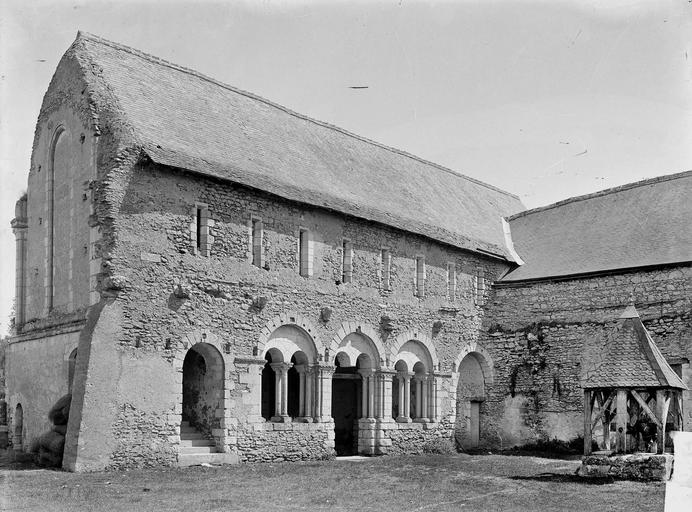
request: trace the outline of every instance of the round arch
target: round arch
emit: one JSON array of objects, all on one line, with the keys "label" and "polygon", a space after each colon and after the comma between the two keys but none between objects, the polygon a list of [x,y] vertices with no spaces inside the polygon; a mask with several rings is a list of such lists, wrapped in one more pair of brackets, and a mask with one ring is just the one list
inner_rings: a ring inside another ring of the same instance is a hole
[{"label": "round arch", "polygon": [[475,341],[465,343],[455,361],[452,370],[452,389],[456,391],[459,381],[460,374],[459,369],[464,358],[471,354],[474,357],[480,366],[483,374],[484,383],[486,388],[494,383],[494,367],[492,359],[486,349]]},{"label": "round arch", "polygon": [[[432,366],[429,371],[439,369],[439,361],[435,347],[430,337],[416,330],[409,330],[398,335],[395,339],[390,350],[390,364],[394,364],[400,357],[400,353],[405,344],[409,342],[414,342],[419,346],[424,348],[429,358],[429,362]],[[408,367],[412,368],[416,361]]]},{"label": "round arch", "polygon": [[340,361],[342,366],[355,366],[358,358],[363,359],[365,355],[370,362],[371,367],[378,368],[384,365],[385,349],[375,330],[370,325],[353,322],[344,322],[332,339],[329,348],[330,359],[326,362],[335,362],[338,354],[340,354]]},{"label": "round arch", "polygon": [[[277,346],[277,342],[271,340],[278,339],[277,331],[282,328],[291,327],[295,329],[294,333],[298,333],[302,331],[303,335],[309,339],[311,347],[300,347],[305,352],[304,348],[309,348],[308,352],[314,355],[316,361],[325,354],[325,349],[317,336],[317,329],[315,325],[305,317],[296,313],[289,312],[276,316],[264,326],[257,342],[258,353],[263,357],[269,349]],[[286,360],[290,360],[291,353]]]}]

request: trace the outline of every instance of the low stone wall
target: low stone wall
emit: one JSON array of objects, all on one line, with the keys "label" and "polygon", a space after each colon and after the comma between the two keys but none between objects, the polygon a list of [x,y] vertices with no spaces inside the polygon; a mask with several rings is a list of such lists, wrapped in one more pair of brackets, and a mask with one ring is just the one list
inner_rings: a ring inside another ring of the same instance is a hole
[{"label": "low stone wall", "polygon": [[619,456],[595,455],[582,457],[582,466],[578,469],[577,474],[583,477],[610,477],[615,479],[645,481],[667,481],[670,477],[673,464],[673,454],[657,454],[639,453],[641,454],[617,455]]},{"label": "low stone wall", "polygon": [[417,454],[423,453],[425,444],[438,439],[452,439],[452,426],[438,423],[394,423],[391,429],[385,430],[385,435],[391,439],[391,444],[386,453],[390,455]]},{"label": "low stone wall", "polygon": [[255,425],[256,429],[238,435],[236,447],[241,462],[274,462],[308,460],[322,460],[334,457],[334,423],[276,423],[268,422],[263,424]]}]

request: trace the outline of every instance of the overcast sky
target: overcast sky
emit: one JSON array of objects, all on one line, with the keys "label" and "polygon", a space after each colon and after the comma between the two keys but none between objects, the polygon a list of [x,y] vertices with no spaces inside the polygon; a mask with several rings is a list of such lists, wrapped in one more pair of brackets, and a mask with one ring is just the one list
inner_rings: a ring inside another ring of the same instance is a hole
[{"label": "overcast sky", "polygon": [[0,335],[5,332],[14,291],[14,237],[9,227],[16,199],[25,191],[35,124],[42,98],[59,60],[80,29],[142,50],[252,92],[304,114],[433,161],[517,194],[527,207],[537,207],[570,197],[654,176],[692,169],[692,2],[685,0],[596,0],[411,2],[407,0],[355,2],[297,1],[52,1],[4,0],[0,4],[0,264]]}]

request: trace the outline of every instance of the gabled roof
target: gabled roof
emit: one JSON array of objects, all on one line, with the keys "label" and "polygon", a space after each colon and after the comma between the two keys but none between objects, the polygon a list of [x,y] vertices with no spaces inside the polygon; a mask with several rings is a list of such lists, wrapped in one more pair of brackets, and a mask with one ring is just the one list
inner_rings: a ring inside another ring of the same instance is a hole
[{"label": "gabled roof", "polygon": [[572,198],[552,205],[523,212],[509,218],[512,239],[515,249],[526,264],[506,275],[501,281],[506,282],[567,276],[648,266],[692,262],[692,200],[692,170],[681,173],[650,179],[584,196]]},{"label": "gabled roof", "polygon": [[134,141],[154,162],[242,184],[292,200],[378,222],[422,235],[465,249],[486,251],[513,260],[505,245],[501,218],[525,209],[516,196],[422,159],[368,140],[322,122],[316,121],[254,95],[133,49],[81,32],[65,56],[75,56],[84,70],[90,93],[96,104],[106,102],[117,103],[116,121],[127,127]]},{"label": "gabled roof", "polygon": [[595,367],[588,375],[583,385],[584,389],[595,388],[634,388],[645,387],[687,389],[686,385],[681,380],[667,362],[642,323],[635,308],[632,304],[624,311],[615,327],[606,340],[605,354],[602,362]]}]

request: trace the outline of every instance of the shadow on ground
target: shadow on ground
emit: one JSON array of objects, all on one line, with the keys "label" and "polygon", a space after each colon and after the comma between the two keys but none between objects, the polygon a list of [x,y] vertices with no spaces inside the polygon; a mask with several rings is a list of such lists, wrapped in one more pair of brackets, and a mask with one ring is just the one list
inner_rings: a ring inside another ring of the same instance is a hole
[{"label": "shadow on ground", "polygon": [[586,485],[602,485],[613,484],[616,480],[611,477],[588,477],[590,478],[581,477],[575,474],[553,473],[539,473],[539,474],[528,476],[513,476],[509,479],[516,480],[565,483],[576,483]]},{"label": "shadow on ground", "polygon": [[27,470],[46,469],[37,465],[33,454],[22,452],[17,452],[11,449],[0,449],[0,470]]}]

